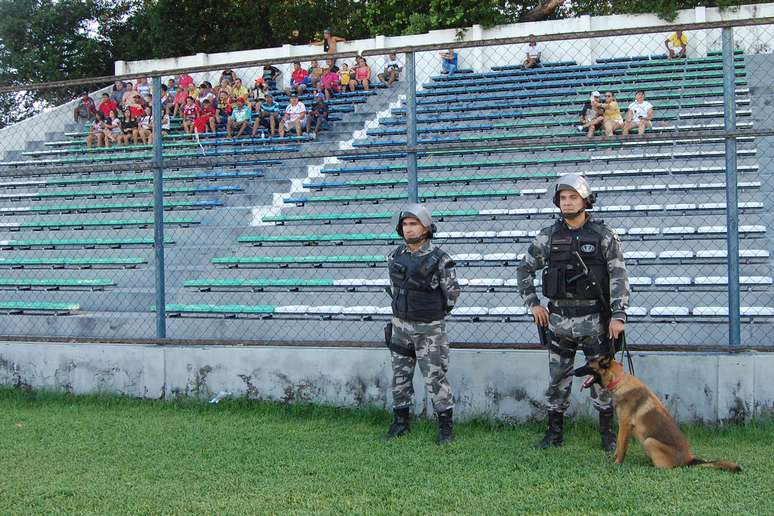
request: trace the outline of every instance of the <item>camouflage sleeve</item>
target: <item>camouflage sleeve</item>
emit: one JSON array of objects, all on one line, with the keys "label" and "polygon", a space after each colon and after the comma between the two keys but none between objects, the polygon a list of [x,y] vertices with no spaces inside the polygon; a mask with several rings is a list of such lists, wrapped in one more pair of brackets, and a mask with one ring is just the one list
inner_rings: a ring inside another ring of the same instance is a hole
[{"label": "camouflage sleeve", "polygon": [[389,272],[390,271],[390,267],[392,264],[396,250],[397,249],[393,249],[386,255],[387,273],[388,277],[390,281],[390,287],[394,289],[394,285],[392,279],[392,278]]},{"label": "camouflage sleeve", "polygon": [[450,311],[454,306],[460,294],[461,289],[457,279],[455,263],[449,255],[444,253],[439,264],[438,275],[439,273],[439,285],[443,292],[446,298],[447,310]]},{"label": "camouflage sleeve", "polygon": [[535,276],[535,272],[545,267],[548,254],[548,250],[549,234],[548,230],[542,230],[536,237],[529,247],[523,259],[517,268],[517,279],[519,292],[526,306],[531,307],[540,303],[534,284]]},{"label": "camouflage sleeve", "polygon": [[613,319],[626,321],[626,311],[629,305],[630,289],[628,275],[626,270],[622,246],[618,234],[611,229],[609,236],[603,239],[602,243],[603,247],[603,252],[607,260],[607,265],[609,277],[610,293],[610,305]]}]

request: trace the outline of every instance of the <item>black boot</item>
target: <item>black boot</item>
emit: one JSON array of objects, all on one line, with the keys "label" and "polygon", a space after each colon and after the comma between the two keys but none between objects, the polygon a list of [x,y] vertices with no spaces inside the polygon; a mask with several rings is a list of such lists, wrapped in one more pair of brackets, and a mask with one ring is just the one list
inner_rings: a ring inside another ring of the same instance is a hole
[{"label": "black boot", "polygon": [[446,411],[438,413],[438,444],[444,445],[452,443],[454,439],[453,430],[453,424],[452,420],[453,410],[448,408]]},{"label": "black boot", "polygon": [[607,453],[611,453],[615,452],[617,443],[616,441],[616,437],[613,431],[613,408],[599,412],[599,429],[601,437],[601,448]]},{"label": "black boot", "polygon": [[410,432],[410,407],[405,407],[407,408],[394,409],[394,417],[393,421],[383,439],[390,440],[402,436]]},{"label": "black boot", "polygon": [[563,412],[548,411],[548,428],[541,442],[537,443],[534,447],[541,449],[545,449],[554,446],[561,446],[563,443]]}]

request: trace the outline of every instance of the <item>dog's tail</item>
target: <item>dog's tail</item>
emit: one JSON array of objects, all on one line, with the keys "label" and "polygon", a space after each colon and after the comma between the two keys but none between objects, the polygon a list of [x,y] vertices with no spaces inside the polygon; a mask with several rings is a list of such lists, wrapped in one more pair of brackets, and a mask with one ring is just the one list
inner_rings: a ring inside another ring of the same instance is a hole
[{"label": "dog's tail", "polygon": [[717,461],[708,461],[694,457],[686,466],[699,466],[703,467],[720,469],[734,473],[738,473],[742,471],[742,468],[737,464],[733,462],[721,460]]}]

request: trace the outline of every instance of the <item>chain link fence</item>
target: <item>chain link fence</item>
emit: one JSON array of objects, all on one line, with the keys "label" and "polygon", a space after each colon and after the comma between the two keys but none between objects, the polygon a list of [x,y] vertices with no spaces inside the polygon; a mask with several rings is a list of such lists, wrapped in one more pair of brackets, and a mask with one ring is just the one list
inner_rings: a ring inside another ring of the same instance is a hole
[{"label": "chain link fence", "polygon": [[[4,120],[11,121],[28,108],[44,108],[41,114],[3,128],[0,203],[3,256],[0,260],[0,308],[7,335],[285,342],[377,342],[390,315],[385,255],[400,242],[389,217],[415,195],[432,210],[440,228],[434,240],[455,258],[463,291],[448,327],[453,344],[473,346],[537,344],[536,330],[518,294],[514,270],[539,229],[555,222],[559,211],[552,204],[553,185],[563,173],[585,174],[599,198],[592,213],[619,231],[631,284],[629,342],[638,346],[766,346],[774,317],[770,252],[771,91],[773,26],[760,24],[724,28],[707,24],[672,30],[550,37],[460,44],[458,49],[435,46],[281,62],[246,63],[163,74],[157,78],[126,77],[55,87],[3,88]],[[728,210],[727,198],[738,200],[738,210]]]}]

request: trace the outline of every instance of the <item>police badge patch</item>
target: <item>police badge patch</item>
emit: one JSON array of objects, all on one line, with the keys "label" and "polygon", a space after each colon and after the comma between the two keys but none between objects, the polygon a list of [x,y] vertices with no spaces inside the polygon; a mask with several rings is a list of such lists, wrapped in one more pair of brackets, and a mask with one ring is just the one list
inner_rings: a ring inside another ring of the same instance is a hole
[{"label": "police badge patch", "polygon": [[587,243],[580,246],[580,250],[584,253],[593,253],[595,250],[595,246],[596,245]]}]

